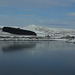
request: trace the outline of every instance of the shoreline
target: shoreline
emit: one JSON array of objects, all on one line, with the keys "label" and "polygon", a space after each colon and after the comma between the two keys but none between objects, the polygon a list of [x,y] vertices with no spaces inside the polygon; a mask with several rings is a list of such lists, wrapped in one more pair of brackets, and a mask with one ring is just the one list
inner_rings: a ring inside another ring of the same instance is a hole
[{"label": "shoreline", "polygon": [[38,39],[34,38],[0,38],[0,41],[66,41],[66,39],[59,39],[51,38],[49,39],[43,38],[39,39],[41,38]]},{"label": "shoreline", "polygon": [[0,41],[63,41],[69,43],[74,43],[75,45],[75,39],[71,39],[63,38],[48,38],[44,37],[46,38],[42,37],[41,38],[37,37],[14,37],[16,38],[12,37],[0,37]]}]

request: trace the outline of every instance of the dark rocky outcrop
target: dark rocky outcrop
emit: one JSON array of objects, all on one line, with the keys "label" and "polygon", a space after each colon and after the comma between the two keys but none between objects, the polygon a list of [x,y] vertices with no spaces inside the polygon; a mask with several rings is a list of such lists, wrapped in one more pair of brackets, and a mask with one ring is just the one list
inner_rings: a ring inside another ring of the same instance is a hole
[{"label": "dark rocky outcrop", "polygon": [[8,27],[4,27],[3,26],[2,31],[7,32],[12,34],[21,35],[32,35],[36,36],[37,34],[35,32],[27,30],[25,30],[18,28]]}]

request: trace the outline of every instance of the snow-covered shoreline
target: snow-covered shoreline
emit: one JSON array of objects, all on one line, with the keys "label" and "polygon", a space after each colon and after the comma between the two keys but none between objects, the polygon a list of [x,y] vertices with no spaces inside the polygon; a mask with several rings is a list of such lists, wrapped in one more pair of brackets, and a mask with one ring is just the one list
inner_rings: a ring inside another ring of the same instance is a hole
[{"label": "snow-covered shoreline", "polygon": [[[2,26],[0,26],[0,41],[54,41],[58,40],[67,41],[75,42],[74,38],[75,40],[75,30],[73,29],[57,28],[51,28],[43,26],[31,25],[27,26],[24,27],[20,29],[23,29],[33,31],[38,35],[36,36],[30,36],[22,35],[18,35],[12,34],[5,32],[2,31]],[[18,28],[18,27],[17,26],[17,28]],[[69,39],[70,39],[70,40],[69,41]]]},{"label": "snow-covered shoreline", "polygon": [[4,37],[6,38],[0,38],[0,41],[67,41],[67,39],[60,39],[52,38],[48,38],[40,37],[42,38],[36,37],[28,37],[18,38],[20,37],[13,38],[9,37],[9,38]]}]

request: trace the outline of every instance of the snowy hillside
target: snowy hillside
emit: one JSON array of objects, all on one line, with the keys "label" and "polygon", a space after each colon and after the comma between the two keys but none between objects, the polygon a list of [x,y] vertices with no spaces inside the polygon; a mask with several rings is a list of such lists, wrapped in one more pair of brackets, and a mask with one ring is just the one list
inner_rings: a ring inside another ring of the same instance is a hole
[{"label": "snowy hillside", "polygon": [[51,28],[43,26],[31,25],[27,26],[26,26],[22,29],[27,29],[33,31],[37,33],[37,36],[48,36],[57,38],[64,37],[69,35],[70,36],[75,36],[75,30],[71,29],[58,28]]},{"label": "snowy hillside", "polygon": [[[52,38],[60,38],[68,36],[75,36],[75,30],[70,29],[58,28],[51,28],[43,26],[33,25],[29,25],[22,28],[22,29],[34,31],[37,35],[37,38],[39,36],[44,37],[48,36]],[[8,33],[2,31],[2,26],[0,26],[0,37],[4,37],[8,36],[12,37],[15,36],[19,37],[18,36],[20,37],[20,35],[16,35]],[[17,28],[18,28],[18,27],[17,26]],[[21,36],[22,36],[22,35],[21,34]],[[24,35],[23,34],[23,36],[24,36]]]}]

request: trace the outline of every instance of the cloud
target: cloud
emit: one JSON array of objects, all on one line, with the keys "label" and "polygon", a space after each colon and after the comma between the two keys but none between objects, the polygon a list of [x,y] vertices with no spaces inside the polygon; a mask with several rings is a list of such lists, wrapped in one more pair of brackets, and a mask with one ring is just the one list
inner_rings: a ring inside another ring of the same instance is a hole
[{"label": "cloud", "polygon": [[66,13],[66,15],[71,16],[75,16],[75,12],[73,13]]},{"label": "cloud", "polygon": [[71,2],[75,2],[75,0],[68,0]]},{"label": "cloud", "polygon": [[74,4],[75,1],[74,0],[70,1],[72,0],[0,0],[0,7],[13,7],[26,8],[48,8],[54,6],[60,6],[64,7],[68,6],[72,6],[72,1]]}]

